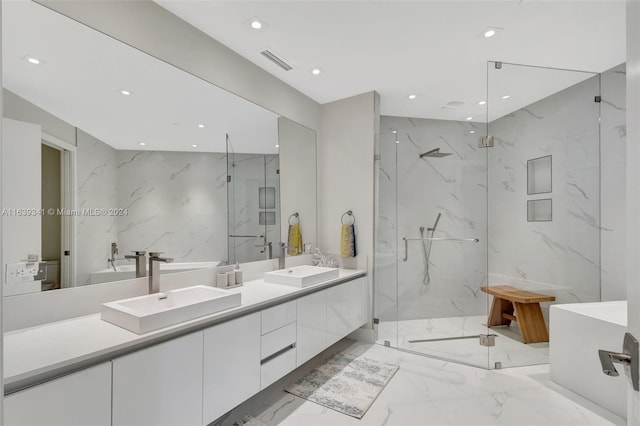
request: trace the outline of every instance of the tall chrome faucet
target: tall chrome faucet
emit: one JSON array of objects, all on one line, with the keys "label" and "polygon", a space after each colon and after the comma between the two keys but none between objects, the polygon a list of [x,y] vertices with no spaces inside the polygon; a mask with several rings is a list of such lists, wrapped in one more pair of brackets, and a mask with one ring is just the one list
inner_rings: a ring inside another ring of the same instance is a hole
[{"label": "tall chrome faucet", "polygon": [[168,263],[174,262],[172,258],[163,258],[159,257],[161,253],[159,252],[149,252],[149,294],[155,293],[159,293],[160,269],[159,262]]},{"label": "tall chrome faucet", "polygon": [[279,245],[278,268],[279,269],[284,269],[285,267],[285,263],[286,249],[293,247],[283,242],[280,242]]},{"label": "tall chrome faucet", "polygon": [[125,255],[125,259],[136,259],[136,278],[144,277],[147,276],[146,265],[146,260],[145,251],[134,251],[135,255]]}]

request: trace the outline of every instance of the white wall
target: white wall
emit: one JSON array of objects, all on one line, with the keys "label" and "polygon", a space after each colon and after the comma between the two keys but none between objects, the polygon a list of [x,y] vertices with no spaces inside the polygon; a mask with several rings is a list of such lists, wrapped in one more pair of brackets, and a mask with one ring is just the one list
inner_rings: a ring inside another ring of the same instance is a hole
[{"label": "white wall", "polygon": [[[627,5],[627,88],[626,92],[627,106],[627,175],[627,245],[626,258],[627,272],[626,276],[628,301],[628,329],[636,338],[640,338],[640,222],[637,217],[640,210],[640,171],[638,167],[640,163],[640,108],[640,2],[628,0]],[[640,426],[640,393],[632,390],[629,385],[628,390],[628,408],[627,419],[628,425]],[[620,348],[611,348],[615,350]]]},{"label": "white wall", "polygon": [[[41,127],[34,124],[3,118],[2,131],[2,138],[3,160],[1,170],[3,184],[2,191],[4,209],[16,209],[15,213],[10,212],[2,216],[3,231],[2,238],[3,261],[7,263],[24,262],[30,254],[41,256],[41,216],[36,214],[26,215],[27,210],[34,211],[41,208]],[[40,281],[34,281],[16,284],[4,284],[4,294],[16,294],[36,291],[40,291]],[[1,273],[5,274],[5,265],[3,264]],[[26,214],[19,214],[23,210]]]},{"label": "white wall", "polygon": [[[4,330],[4,325],[3,321],[4,313],[4,290],[3,292],[5,281],[4,274],[0,272],[0,330]],[[1,165],[3,160],[4,142],[1,137],[3,128],[2,120],[0,120],[0,163]],[[4,181],[2,176],[0,173],[0,211],[4,208],[3,195],[4,197],[3,186]],[[3,372],[3,339],[0,339],[0,377],[4,377]],[[4,417],[3,404],[4,394],[0,400],[0,425],[2,425]],[[3,117],[3,109],[4,93],[0,90],[0,117]],[[2,43],[2,4],[0,1],[0,46]],[[4,265],[4,256],[2,244],[0,244],[0,265]],[[0,235],[3,235],[4,226],[1,220],[0,223]],[[2,69],[2,53],[0,50],[0,70]],[[0,71],[0,87],[2,87],[2,72]]]},{"label": "white wall", "polygon": [[373,91],[363,94],[326,104],[322,106],[322,120],[318,148],[318,233],[319,245],[326,253],[340,253],[340,241],[341,215],[348,210],[352,210],[356,220],[358,256],[357,262],[359,267],[366,267],[370,277],[369,282],[372,287],[372,263],[374,251],[373,243],[374,203],[373,195],[374,185],[374,153],[375,141],[379,131],[378,94]]},{"label": "white wall", "polygon": [[236,53],[185,22],[150,0],[126,1],[95,0],[91,1],[58,0],[40,0],[39,3],[70,17],[171,64],[272,111],[313,129],[319,129],[320,105]]},{"label": "white wall", "polygon": [[76,145],[76,128],[15,94],[5,89],[2,89],[4,102],[3,116],[11,119],[33,123],[41,126],[43,132],[47,133],[73,145]]},{"label": "white wall", "polygon": [[303,241],[305,243],[311,243],[313,248],[318,245],[317,234],[317,181],[316,136],[315,132],[288,119],[280,117],[278,121],[278,131],[280,164],[285,166],[280,168],[280,189],[283,194],[297,193],[295,197],[287,197],[281,198],[281,241],[287,241],[288,235],[288,225],[287,221],[291,214],[298,212]]}]

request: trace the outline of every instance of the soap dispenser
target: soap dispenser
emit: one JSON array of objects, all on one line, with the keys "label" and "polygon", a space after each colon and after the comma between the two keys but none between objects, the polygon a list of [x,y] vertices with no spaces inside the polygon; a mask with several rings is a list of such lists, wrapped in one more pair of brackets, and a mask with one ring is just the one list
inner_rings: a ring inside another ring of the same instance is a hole
[{"label": "soap dispenser", "polygon": [[236,262],[235,271],[234,269],[235,277],[235,283],[236,285],[244,283],[243,282],[243,272],[241,269],[240,271],[239,262]]}]

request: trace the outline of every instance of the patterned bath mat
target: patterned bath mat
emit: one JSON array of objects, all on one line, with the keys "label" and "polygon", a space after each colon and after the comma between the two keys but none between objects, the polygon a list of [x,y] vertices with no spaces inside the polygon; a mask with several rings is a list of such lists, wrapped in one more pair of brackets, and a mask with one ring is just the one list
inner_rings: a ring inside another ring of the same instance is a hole
[{"label": "patterned bath mat", "polygon": [[397,365],[377,361],[364,357],[359,357],[353,354],[340,353],[331,358],[298,381],[288,387],[286,391],[292,394],[345,414],[361,419],[371,405],[399,368]]}]

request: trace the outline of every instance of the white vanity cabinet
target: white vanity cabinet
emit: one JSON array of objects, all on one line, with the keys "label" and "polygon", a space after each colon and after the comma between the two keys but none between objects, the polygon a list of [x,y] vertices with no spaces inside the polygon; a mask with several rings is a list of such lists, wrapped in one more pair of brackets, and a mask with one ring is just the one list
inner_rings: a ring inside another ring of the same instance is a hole
[{"label": "white vanity cabinet", "polygon": [[361,277],[297,299],[297,366],[301,365],[327,348],[348,335],[366,323],[367,277]]},{"label": "white vanity cabinet", "polygon": [[209,328],[204,331],[204,343],[203,424],[209,424],[239,404],[260,391],[260,371],[261,349],[260,345],[261,331],[261,312],[256,312]]},{"label": "white vanity cabinet", "polygon": [[113,426],[176,426],[202,425],[203,357],[203,331],[199,331],[117,358],[113,360]]},{"label": "white vanity cabinet", "polygon": [[296,300],[287,302],[261,311],[262,328],[261,326],[260,389],[264,389],[296,368],[296,326],[297,311]]},{"label": "white vanity cabinet", "polygon": [[361,277],[327,289],[327,338],[326,347],[330,346],[351,333],[366,323],[366,317],[367,299],[366,295],[367,277]]},{"label": "white vanity cabinet", "polygon": [[4,425],[11,426],[55,425],[60,426],[106,426],[111,425],[111,361],[74,373],[59,378],[9,395],[4,398]]},{"label": "white vanity cabinet", "polygon": [[327,311],[327,291],[323,290],[297,299],[297,366],[301,365],[322,351],[327,347],[326,327]]}]

